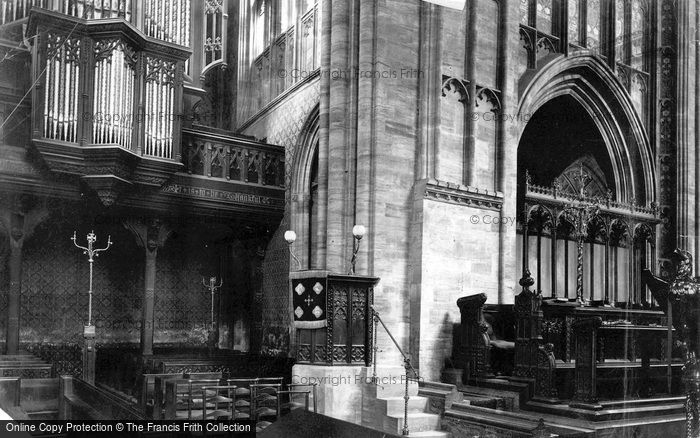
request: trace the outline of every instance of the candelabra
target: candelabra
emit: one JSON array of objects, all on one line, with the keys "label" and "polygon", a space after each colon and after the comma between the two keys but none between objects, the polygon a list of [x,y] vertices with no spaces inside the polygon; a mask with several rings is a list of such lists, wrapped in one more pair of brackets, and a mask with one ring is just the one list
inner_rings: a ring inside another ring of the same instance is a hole
[{"label": "candelabra", "polygon": [[217,286],[216,282],[217,278],[215,277],[210,277],[208,285],[203,277],[202,284],[210,291],[211,297],[211,328],[213,331],[215,322],[214,315],[215,294],[217,290],[221,288],[223,284],[223,280],[221,280]]},{"label": "candelabra", "polygon": [[353,244],[353,253],[351,261],[351,268],[349,274],[355,275],[355,271],[357,256],[360,246],[361,239],[364,237],[366,230],[363,225],[355,225],[352,230],[353,236],[354,237]]},{"label": "candelabra", "polygon": [[108,236],[107,246],[100,249],[93,248],[97,238],[93,231],[87,234],[87,247],[84,247],[77,244],[76,239],[76,233],[74,230],[74,234],[71,239],[77,248],[83,250],[83,254],[88,256],[89,268],[89,289],[88,294],[89,298],[88,309],[88,323],[86,327],[92,327],[92,306],[93,284],[93,268],[94,260],[100,253],[109,249],[112,244],[111,240],[111,236]]},{"label": "candelabra", "polygon": [[109,235],[106,247],[100,249],[92,247],[98,239],[92,230],[87,236],[87,247],[79,246],[76,241],[76,231],[71,239],[76,247],[82,250],[84,254],[88,256],[89,268],[89,288],[88,295],[89,299],[88,306],[88,323],[84,328],[83,337],[84,335],[85,345],[83,351],[83,380],[94,385],[95,377],[95,363],[96,353],[95,349],[96,335],[95,328],[92,324],[92,306],[93,284],[93,266],[95,258],[102,252],[107,251],[112,244],[111,237]]}]

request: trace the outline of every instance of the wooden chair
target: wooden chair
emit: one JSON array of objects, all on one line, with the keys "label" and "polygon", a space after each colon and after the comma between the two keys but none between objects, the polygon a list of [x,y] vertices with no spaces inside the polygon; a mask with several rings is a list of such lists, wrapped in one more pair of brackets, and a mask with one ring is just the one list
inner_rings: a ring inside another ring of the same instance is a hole
[{"label": "wooden chair", "polygon": [[[282,404],[282,411],[285,412],[300,408],[305,405],[305,409],[308,410],[309,406],[309,395],[312,396],[313,408],[313,413],[317,412],[317,383],[311,383],[309,384],[288,384],[285,393],[288,393],[287,402]],[[303,393],[310,393],[305,398],[304,404],[297,400],[296,394],[300,394]]]},{"label": "wooden chair", "polygon": [[252,418],[251,401],[252,403],[251,394],[251,386],[257,382],[257,379],[253,378],[235,378],[231,379],[227,379],[226,384],[230,386],[237,386],[234,392],[235,398],[233,413],[233,419],[247,419]]},{"label": "wooden chair", "polygon": [[251,406],[252,418],[255,422],[257,431],[262,430],[281,416],[281,407],[279,394],[282,386],[281,383],[257,383],[251,385],[251,396],[252,402]]},{"label": "wooden chair", "polygon": [[[176,399],[174,408],[175,410],[175,419],[192,419],[200,417],[204,406],[204,397],[202,397],[202,387],[209,386],[217,386],[221,382],[217,379],[205,379],[199,380],[189,379],[183,382],[176,382],[175,395]],[[186,405],[186,415],[183,409]]]},{"label": "wooden chair", "polygon": [[309,412],[309,399],[311,394],[311,390],[286,390],[277,392],[280,399],[280,414],[286,414],[297,409],[303,409]]},{"label": "wooden chair", "polygon": [[230,419],[234,418],[235,404],[235,391],[237,387],[232,385],[219,385],[215,386],[204,386],[201,388],[202,392],[203,406],[201,419],[219,419],[221,418]]}]

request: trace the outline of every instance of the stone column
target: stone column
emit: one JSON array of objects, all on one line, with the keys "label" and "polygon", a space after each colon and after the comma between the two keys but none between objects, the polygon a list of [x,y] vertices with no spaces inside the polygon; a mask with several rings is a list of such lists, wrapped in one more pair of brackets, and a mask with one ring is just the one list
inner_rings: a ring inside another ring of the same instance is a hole
[{"label": "stone column", "polygon": [[42,206],[38,206],[35,198],[25,195],[2,197],[2,203],[10,207],[0,209],[0,224],[5,231],[9,239],[10,252],[8,265],[10,283],[8,293],[8,301],[6,329],[6,354],[19,354],[19,331],[21,284],[21,270],[23,245],[26,239],[30,237],[36,226],[48,216],[48,211]]},{"label": "stone column", "polygon": [[172,230],[160,221],[156,219],[152,219],[148,224],[138,221],[125,221],[124,226],[133,233],[136,238],[138,245],[145,250],[144,285],[144,291],[142,305],[141,332],[140,342],[142,356],[149,356],[153,354],[154,316],[155,288],[157,252],[159,247],[162,247],[169,236]]}]

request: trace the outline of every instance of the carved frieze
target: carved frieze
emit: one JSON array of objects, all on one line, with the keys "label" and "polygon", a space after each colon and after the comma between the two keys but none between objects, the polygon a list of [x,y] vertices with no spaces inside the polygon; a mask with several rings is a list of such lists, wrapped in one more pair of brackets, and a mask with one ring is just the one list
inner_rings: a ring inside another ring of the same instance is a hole
[{"label": "carved frieze", "polygon": [[424,199],[428,199],[441,202],[490,210],[500,211],[503,204],[503,196],[501,192],[496,192],[460,185],[433,180],[428,180],[424,190]]}]

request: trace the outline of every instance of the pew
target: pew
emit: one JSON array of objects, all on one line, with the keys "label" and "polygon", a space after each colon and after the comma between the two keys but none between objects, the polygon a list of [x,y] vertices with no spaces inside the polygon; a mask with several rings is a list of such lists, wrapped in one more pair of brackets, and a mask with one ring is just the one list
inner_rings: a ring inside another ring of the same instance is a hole
[{"label": "pew", "polygon": [[111,420],[115,419],[139,421],[147,418],[135,404],[114,394],[94,386],[78,378],[62,375],[59,379],[59,406],[58,419],[65,420],[79,419],[86,420]]}]

